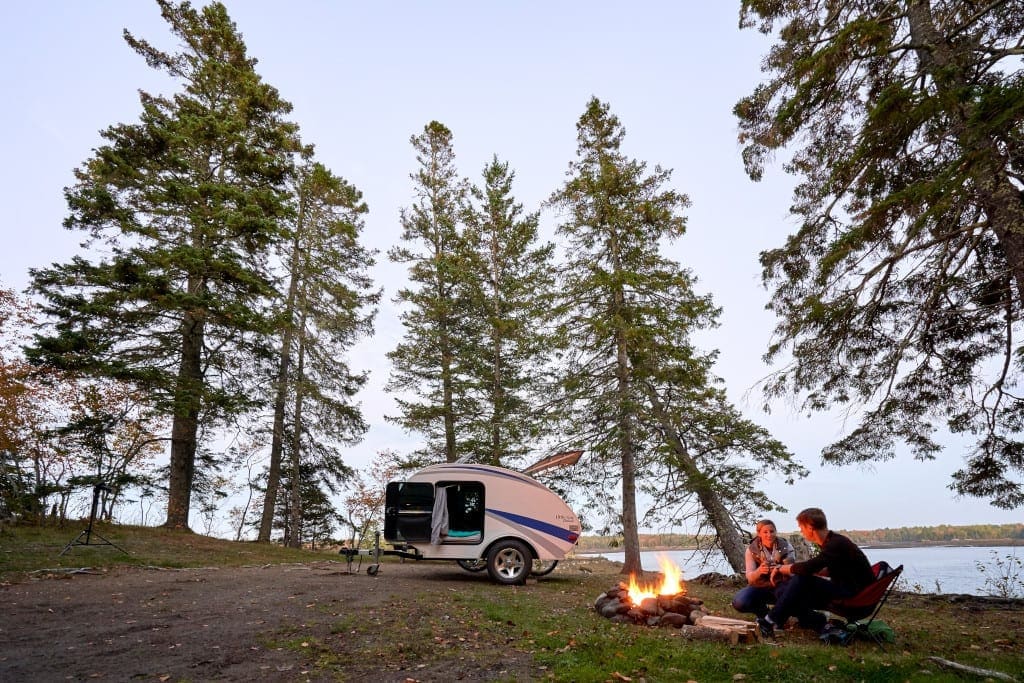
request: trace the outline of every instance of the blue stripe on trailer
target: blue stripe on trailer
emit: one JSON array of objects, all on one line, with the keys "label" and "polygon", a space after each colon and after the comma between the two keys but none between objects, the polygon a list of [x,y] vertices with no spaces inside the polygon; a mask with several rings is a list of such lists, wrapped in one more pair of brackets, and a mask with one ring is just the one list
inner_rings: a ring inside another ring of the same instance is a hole
[{"label": "blue stripe on trailer", "polygon": [[571,543],[575,543],[579,536],[579,534],[543,521],[509,512],[488,508],[487,512],[499,517],[506,519],[516,524],[530,528]]}]

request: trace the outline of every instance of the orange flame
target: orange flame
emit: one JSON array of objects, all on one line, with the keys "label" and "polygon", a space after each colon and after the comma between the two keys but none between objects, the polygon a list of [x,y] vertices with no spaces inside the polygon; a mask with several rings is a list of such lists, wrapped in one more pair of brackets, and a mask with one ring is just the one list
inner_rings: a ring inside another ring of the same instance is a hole
[{"label": "orange flame", "polygon": [[629,598],[634,605],[639,605],[645,598],[652,598],[662,595],[674,595],[687,592],[682,579],[682,570],[668,558],[660,556],[659,563],[663,577],[661,584],[638,584],[635,575],[631,574],[628,589]]}]

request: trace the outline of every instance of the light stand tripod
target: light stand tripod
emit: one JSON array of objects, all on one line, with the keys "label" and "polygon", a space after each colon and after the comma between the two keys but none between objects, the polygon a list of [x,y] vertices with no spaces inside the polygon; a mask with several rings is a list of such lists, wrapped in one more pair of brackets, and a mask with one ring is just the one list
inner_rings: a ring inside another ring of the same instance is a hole
[{"label": "light stand tripod", "polygon": [[[130,553],[112,542],[106,539],[93,529],[99,498],[101,492],[110,490],[108,486],[98,483],[94,485],[90,517],[87,528],[79,533],[76,537],[66,545],[59,555],[60,556],[64,555],[73,545],[110,545],[126,554]],[[100,539],[99,541],[91,541],[93,536]]]}]

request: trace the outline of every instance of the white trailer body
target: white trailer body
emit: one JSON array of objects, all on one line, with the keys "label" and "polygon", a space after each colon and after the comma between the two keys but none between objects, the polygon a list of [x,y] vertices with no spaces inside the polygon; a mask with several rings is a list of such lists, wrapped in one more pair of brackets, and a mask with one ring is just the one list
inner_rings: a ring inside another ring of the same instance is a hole
[{"label": "white trailer body", "polygon": [[504,468],[475,464],[451,463],[426,467],[405,481],[389,483],[386,491],[384,539],[395,547],[395,554],[429,560],[454,560],[468,570],[487,568],[492,578],[502,583],[521,583],[531,572],[534,560],[552,564],[565,558],[575,545],[581,533],[579,518],[558,495],[530,476]]}]

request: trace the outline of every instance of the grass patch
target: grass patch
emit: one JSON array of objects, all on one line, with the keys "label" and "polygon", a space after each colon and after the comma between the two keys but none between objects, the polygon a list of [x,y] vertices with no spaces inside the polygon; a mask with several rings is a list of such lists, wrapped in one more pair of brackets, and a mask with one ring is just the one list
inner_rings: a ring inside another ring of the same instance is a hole
[{"label": "grass patch", "polygon": [[[48,568],[58,572],[85,567],[154,566],[173,568],[200,567],[223,567],[310,561],[324,558],[327,553],[285,548],[278,545],[227,541],[189,532],[161,528],[114,525],[96,522],[88,545],[72,544],[65,554],[60,554],[86,527],[87,523],[60,526],[20,526],[0,528],[0,582],[24,581],[31,572],[44,573]],[[103,538],[117,546],[101,544]],[[338,559],[333,552],[329,558]]]},{"label": "grass patch", "polygon": [[[812,632],[787,630],[775,644],[731,645],[686,640],[679,630],[615,624],[596,615],[591,606],[596,596],[610,585],[609,576],[580,577],[567,568],[563,577],[556,571],[549,579],[524,587],[504,587],[483,583],[467,584],[451,601],[445,597],[443,614],[439,614],[437,594],[410,596],[385,608],[400,622],[409,622],[409,631],[395,636],[392,641],[422,638],[423,648],[382,648],[377,644],[357,653],[354,657],[385,656],[391,665],[405,667],[471,653],[482,667],[500,660],[502,653],[530,657],[535,677],[577,681],[642,680],[647,682],[688,680],[883,681],[961,681],[963,677],[940,668],[927,657],[935,656],[972,666],[1008,673],[1020,679],[1024,672],[1020,634],[1024,632],[1024,610],[968,606],[917,595],[895,595],[881,616],[898,633],[898,642],[882,648],[864,640],[847,647],[824,646]],[[691,585],[691,593],[704,599],[714,613],[736,616],[729,606],[732,589]]]}]

